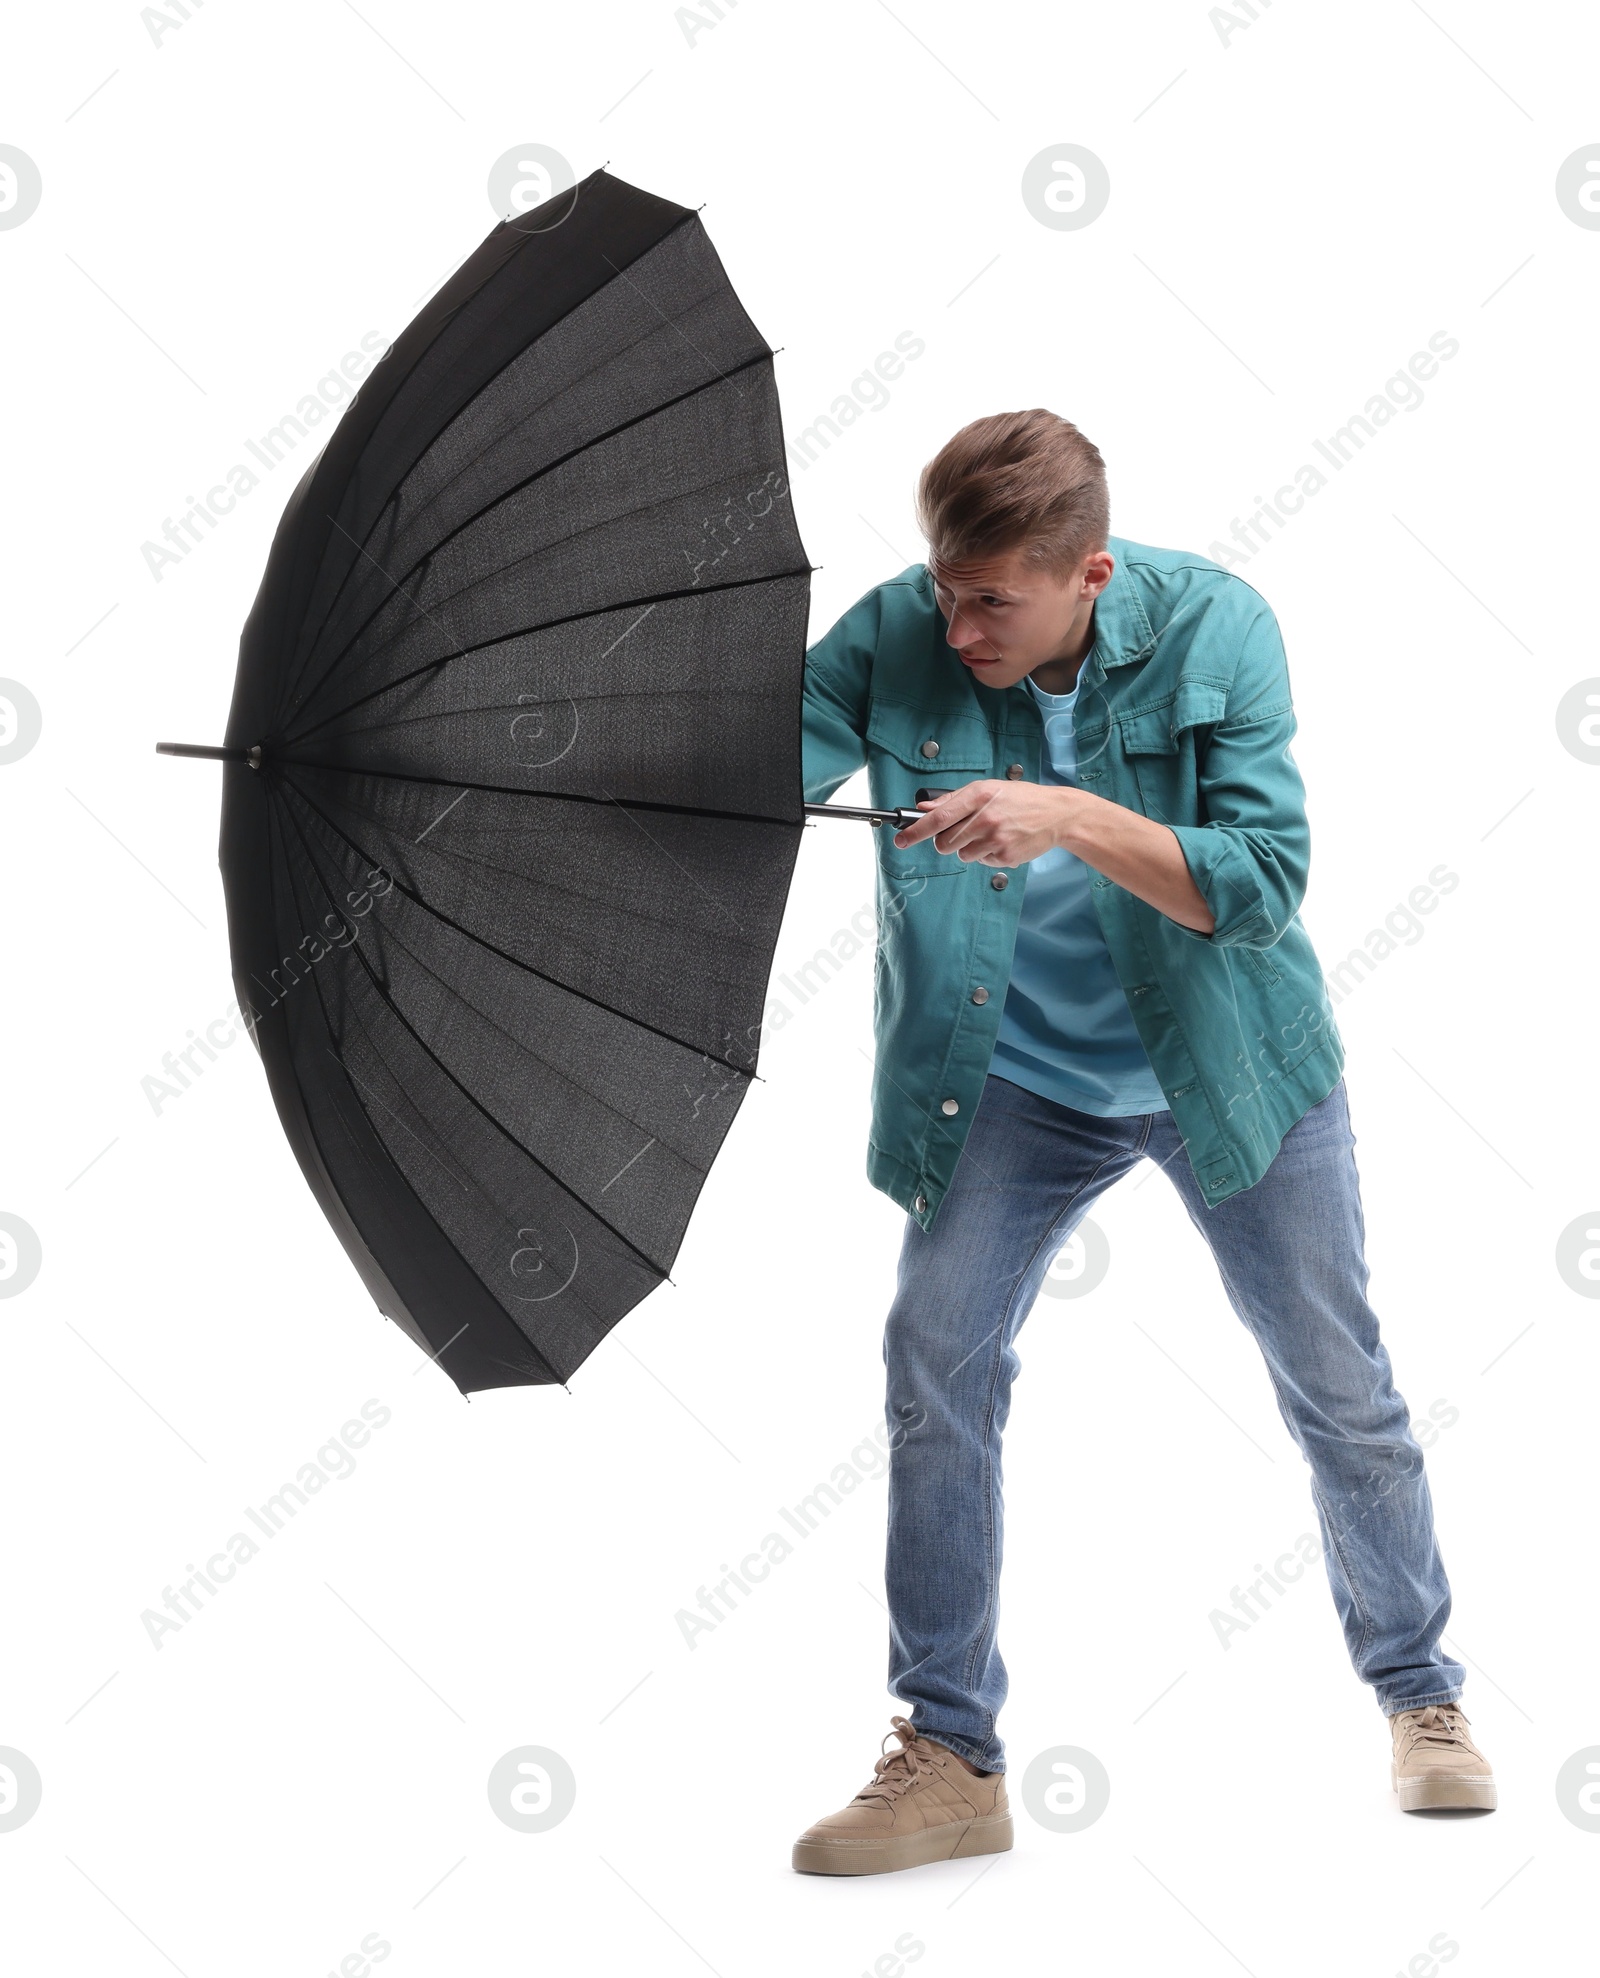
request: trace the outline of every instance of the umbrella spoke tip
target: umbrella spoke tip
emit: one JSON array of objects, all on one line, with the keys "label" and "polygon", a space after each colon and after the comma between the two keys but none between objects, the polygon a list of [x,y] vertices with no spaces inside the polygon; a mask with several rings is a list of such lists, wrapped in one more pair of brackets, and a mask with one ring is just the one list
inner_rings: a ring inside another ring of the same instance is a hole
[{"label": "umbrella spoke tip", "polygon": [[247,762],[251,768],[260,768],[262,756],[260,744],[250,748],[165,742],[157,742],[154,747],[157,753],[177,757]]}]

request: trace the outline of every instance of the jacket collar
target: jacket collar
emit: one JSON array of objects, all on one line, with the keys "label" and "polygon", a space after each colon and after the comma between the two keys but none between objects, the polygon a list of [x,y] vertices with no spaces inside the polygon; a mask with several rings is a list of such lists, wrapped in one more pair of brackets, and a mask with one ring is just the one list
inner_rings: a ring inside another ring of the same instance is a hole
[{"label": "jacket collar", "polygon": [[1088,660],[1098,659],[1104,668],[1115,668],[1148,657],[1158,643],[1124,555],[1128,545],[1112,536],[1107,545],[1116,561],[1112,579],[1094,605],[1095,640]]}]

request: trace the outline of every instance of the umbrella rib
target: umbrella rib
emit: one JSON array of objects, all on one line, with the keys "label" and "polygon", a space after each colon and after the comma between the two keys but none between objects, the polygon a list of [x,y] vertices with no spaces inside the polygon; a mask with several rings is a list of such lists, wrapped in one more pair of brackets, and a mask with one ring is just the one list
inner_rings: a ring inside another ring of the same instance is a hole
[{"label": "umbrella rib", "polygon": [[[709,686],[652,687],[627,691],[596,690],[558,693],[551,699],[564,699],[575,707],[592,703],[609,706],[628,701],[659,702],[670,699],[705,701],[747,700],[764,705],[772,696],[765,690],[717,685]],[[371,734],[393,733],[408,726],[438,723],[445,719],[493,713],[515,714],[521,702],[497,701],[466,707],[381,718],[370,724],[342,729],[339,739],[346,742]],[[288,756],[289,761],[305,760]]]},{"label": "umbrella rib", "polygon": [[[660,333],[655,325],[648,325],[643,331],[630,337],[626,343],[612,346],[596,361],[584,369],[574,373],[568,382],[557,391],[546,395],[520,417],[506,427],[498,437],[496,444],[521,431],[563,397],[568,395],[579,387],[592,385],[610,367],[626,362],[637,362],[639,348]],[[607,283],[601,289],[593,291],[584,303],[577,304],[521,348],[488,380],[473,393],[472,397],[440,432],[440,439],[458,422],[462,414],[496,383],[506,376],[514,364],[527,355],[534,345],[542,342],[556,328],[578,310],[604,293],[611,284]],[[484,456],[479,455],[449,475],[417,509],[412,518],[414,523],[441,499],[478,465]],[[721,292],[714,289],[700,296],[683,313],[691,314],[705,303],[719,303],[725,299],[727,292],[726,285]],[[324,625],[330,620],[347,584],[350,572],[346,572],[323,620]],[[680,222],[652,248],[646,250],[641,259],[646,258],[676,234],[684,223]],[[385,499],[384,508],[388,508],[416,465],[412,467]],[[742,361],[736,368],[746,368],[750,363],[759,361],[759,357]],[[373,526],[365,540],[369,540],[379,517],[375,516]],[[636,419],[649,414],[635,414]],[[767,349],[767,355],[776,354]],[[603,433],[599,438],[608,437]]]},{"label": "umbrella rib", "polygon": [[[404,594],[403,587],[421,568],[455,539],[509,499],[585,452],[592,451],[633,428],[696,396],[728,378],[771,359],[773,352],[764,346],[761,352],[733,366],[730,372],[700,382],[573,447],[507,487],[429,546],[399,577],[391,577],[373,557],[363,541],[359,542],[331,514],[327,517],[374,566],[390,585],[389,594],[378,602],[348,637],[303,699],[315,697],[350,650],[394,594]],[[368,532],[368,540],[404,484],[404,477],[387,499]],[[328,610],[329,619],[344,590],[343,580]],[[408,473],[427,455],[425,450]],[[447,426],[430,446],[450,430]],[[507,365],[495,377],[503,376]]]},{"label": "umbrella rib", "polygon": [[[520,1338],[555,1382],[562,1383],[564,1378],[560,1370],[509,1312],[498,1299],[494,1299],[494,1295],[491,1291],[489,1295],[500,1308]],[[476,1267],[463,1251],[450,1233],[427,1208],[420,1195],[416,1197],[438,1231],[443,1240],[460,1260],[464,1268],[481,1284],[483,1281]],[[324,896],[331,901],[326,879],[316,860],[313,849],[306,838],[297,821],[295,827],[296,833],[307,856],[308,862],[324,892]],[[323,1016],[324,1024],[330,1037],[336,1034],[332,1017],[330,1013],[320,978],[314,978],[313,984]],[[369,1027],[358,1012],[352,1011],[352,1018],[361,1028],[375,1054],[381,1056],[376,1041]],[[361,1083],[347,1065],[329,1048],[329,1055],[333,1056],[348,1080],[354,1087]],[[416,1195],[416,1190],[391,1153],[389,1157],[395,1166],[406,1186]],[[374,1132],[387,1153],[388,1149],[375,1122],[372,1122]],[[371,1121],[370,1109],[363,1104],[357,1092],[356,1102]],[[605,1335],[591,1324],[590,1330],[596,1332],[596,1342]],[[453,1341],[436,1350],[434,1357],[438,1358]],[[500,1364],[510,1364],[505,1361]],[[285,865],[287,869],[287,859]]]},{"label": "umbrella rib", "polygon": [[[641,331],[630,336],[627,342],[609,347],[596,361],[573,373],[566,384],[554,393],[548,394],[523,414],[505,427],[497,437],[496,446],[522,431],[563,397],[568,396],[582,387],[592,387],[608,370],[625,364],[638,364],[640,348],[660,333],[656,325],[646,325]],[[444,480],[417,510],[412,518],[414,523],[441,499],[478,465],[485,456],[479,455]],[[697,296],[683,310],[684,316],[691,316],[707,305],[721,305],[729,296],[724,275],[724,286],[720,291],[714,288]],[[761,343],[761,350],[751,357],[740,360],[733,368],[739,371],[761,362],[763,352],[767,357],[775,354],[745,317],[745,324]],[[534,347],[531,343],[526,345],[483,387],[474,396],[474,402],[493,384],[506,376],[513,364]],[[664,400],[652,409],[631,415],[632,424],[651,416],[679,398],[690,396],[702,386],[691,386],[672,400]],[[622,425],[597,435],[593,440],[585,442],[585,446],[595,445],[615,432],[623,430],[630,421],[624,421]],[[549,333],[547,330],[534,339],[534,343],[542,342]],[[598,297],[609,287],[609,283],[593,293]],[[343,593],[344,579],[334,602]],[[333,615],[331,605],[327,617]],[[671,235],[663,237],[663,244]],[[580,451],[585,449],[576,448],[571,451]],[[504,498],[498,495],[495,500]]]},{"label": "umbrella rib", "polygon": [[[515,1328],[519,1336],[526,1340],[529,1348],[557,1383],[561,1383],[562,1377],[559,1371],[549,1359],[525,1332],[521,1326],[516,1325],[515,1316],[506,1311],[506,1318]],[[460,1260],[464,1268],[476,1279],[481,1283],[482,1281],[475,1267],[461,1250],[449,1233],[438,1223],[437,1218],[430,1215],[430,1219],[444,1241]],[[325,1171],[331,1177],[334,1171],[328,1161],[326,1153],[312,1117],[309,1107],[305,1109],[305,1121],[306,1129],[317,1149],[318,1155],[322,1162]],[[321,982],[315,976],[313,970],[313,985],[322,1014],[325,1026],[330,1036],[334,1034],[333,1024],[322,989]],[[274,910],[279,905],[276,881],[276,874],[274,870],[269,876],[269,883],[272,887]],[[415,1195],[416,1191],[392,1157],[388,1156],[407,1187]],[[313,859],[312,864],[326,895],[326,883]],[[370,1121],[370,1115],[357,1094],[356,1102]],[[365,1234],[358,1229],[357,1233],[361,1236],[362,1243],[370,1250]],[[280,820],[273,818],[270,825],[275,831],[279,829]],[[350,1216],[352,1226],[356,1227],[354,1216],[346,1204],[346,1214]],[[303,834],[296,825],[297,833],[304,843]],[[285,857],[283,861],[285,870],[288,871],[288,861]],[[381,1135],[378,1135],[380,1145],[384,1145]],[[282,845],[281,830],[279,836],[280,847]],[[374,1122],[373,1127],[374,1134],[378,1131]],[[418,1195],[417,1199],[420,1205],[422,1200]],[[276,910],[273,917],[276,925]],[[280,999],[272,999],[274,1004]],[[385,1144],[385,1152],[389,1151]],[[445,1349],[439,1349],[440,1353]],[[492,1293],[488,1294],[493,1297]]]},{"label": "umbrella rib", "polygon": [[390,781],[511,796],[604,805],[753,824],[780,826],[791,829],[802,828],[798,821],[738,811],[653,800],[597,795],[581,792],[533,790],[523,787],[476,783],[452,777],[428,775],[420,772],[388,770],[368,766],[321,762],[313,759],[281,756],[273,759],[287,766],[317,770],[326,773],[371,776]]},{"label": "umbrella rib", "polygon": [[[745,933],[744,926],[732,908],[707,888],[700,883],[682,862],[681,858],[676,858],[660,840],[642,826],[629,811],[623,811],[623,815],[641,831],[645,831],[645,835],[661,853],[672,861],[690,882],[716,906],[727,914],[741,934]],[[526,878],[527,874],[515,866],[502,865],[484,855],[470,860],[485,872],[489,872],[498,878]],[[471,789],[462,789],[461,796],[456,798],[454,803],[448,803],[431,824],[418,833],[411,843],[418,845],[429,835],[429,831],[433,831],[433,825],[441,825],[449,816],[457,804],[471,794]],[[605,1009],[609,1015],[614,1015],[626,1023],[632,1023],[641,1029],[654,1029],[641,1017],[634,1017],[625,1011],[617,1011],[605,1003],[597,1003],[593,997],[585,997],[585,1001],[590,1001],[596,1009]],[[689,1044],[684,1039],[664,1031],[656,1032],[668,1042],[681,1045],[684,1050],[698,1050],[699,1056],[707,1056],[702,1047]],[[559,886],[552,880],[550,887],[551,892],[560,892],[569,898],[590,898],[585,894],[579,894],[577,886]],[[486,953],[498,953],[498,949],[489,944],[483,937],[468,930],[463,930],[469,939],[485,948]],[[518,961],[517,955],[506,955],[507,960],[525,969],[533,975],[540,975],[540,971],[524,961]],[[360,808],[355,802],[349,807],[359,815],[363,815],[378,825],[381,829],[385,829],[382,819],[378,819]],[[553,984],[570,995],[576,995],[580,998],[583,993],[565,981]],[[672,928],[674,922],[665,916],[659,916],[655,922],[656,928]],[[730,1064],[726,1058],[714,1058],[714,1064],[726,1064],[729,1070],[746,1070],[746,1066],[738,1066],[738,1064]],[[466,853],[450,853],[446,851],[440,855],[449,858],[456,858],[462,862],[468,862]],[[435,908],[429,908],[429,912],[433,912],[436,918],[446,918]],[[504,791],[490,791],[490,795],[504,795]],[[354,839],[349,839],[346,834],[346,843],[354,844]],[[547,981],[554,981],[554,977],[541,977]],[[305,791],[301,791],[301,795],[305,795]],[[332,823],[332,819],[328,819],[328,823]],[[751,1076],[756,1076],[753,1071]]]},{"label": "umbrella rib", "polygon": [[[530,563],[549,545],[541,545],[539,549],[523,550],[492,569],[473,573],[450,592],[434,600],[432,610],[409,592],[399,592],[418,614],[400,624],[363,658],[368,665],[400,641],[412,638],[424,618],[454,649],[441,657],[460,656],[476,648],[455,646],[451,632],[437,613],[465,599],[470,602],[483,586],[505,579],[508,573]],[[561,538],[557,547],[569,549],[584,536],[615,529],[622,521],[639,528],[641,516],[725,484],[721,476],[714,480],[658,493],[626,510],[601,515]],[[332,674],[332,667],[318,684],[318,692]],[[714,560],[720,562],[723,551]]]},{"label": "umbrella rib", "polygon": [[[570,1201],[612,1235],[662,1281],[669,1273],[611,1222],[579,1197],[572,1188],[483,1105],[423,1038],[379,979],[357,944],[352,944],[361,966],[380,999],[434,1065],[495,1130],[548,1177]],[[329,901],[326,881],[314,859],[310,862]],[[304,849],[310,852],[297,821],[295,828]]]},{"label": "umbrella rib", "polygon": [[[505,960],[511,965],[518,966],[514,957],[502,956],[500,951],[481,941],[464,929],[458,929],[455,923],[433,909],[409,887],[401,887],[402,891],[418,905],[428,911],[431,917],[463,934],[477,945]],[[537,1058],[537,1053],[532,1052],[522,1039],[506,1029],[495,1017],[468,998],[462,997],[463,1002],[477,1013],[485,1023],[505,1037],[507,1041],[519,1050]],[[393,936],[398,947],[409,956],[418,967],[446,988],[450,987],[446,979],[438,971],[417,949],[406,942],[397,934]],[[585,1000],[609,1014],[618,1016],[620,1020],[628,1022],[636,1021],[624,1013],[615,1011],[606,1005],[595,1003],[593,998],[582,997],[581,992],[569,989],[567,984],[555,982],[553,978],[542,975],[539,971],[524,967],[523,972],[530,973],[548,982],[562,992],[571,994],[580,1000]],[[309,800],[305,799],[309,808],[315,811],[325,824],[339,835],[349,847],[364,858],[368,856],[348,833],[343,832],[336,822]],[[664,1041],[670,1041],[678,1044],[685,1052],[697,1057],[703,1057],[707,1055],[678,1039],[669,1037],[666,1032],[653,1033],[662,1036]],[[643,1124],[629,1114],[614,1107],[609,1107],[616,1117],[643,1131]],[[298,820],[296,820],[296,829],[309,857],[314,857],[312,843],[307,837]],[[548,1059],[537,1059],[552,1071],[556,1069]],[[488,865],[487,869],[497,872],[503,872],[510,869]],[[724,1068],[736,1070],[740,1067],[725,1064]],[[327,880],[323,878],[324,891],[327,891]],[[640,1024],[639,1028],[651,1028],[647,1025]],[[589,1097],[596,1097],[591,1091]],[[720,1064],[724,1061],[714,1060]]]},{"label": "umbrella rib", "polygon": [[[471,1178],[460,1175],[453,1165],[426,1142],[423,1138],[394,1108],[387,1106],[378,1094],[352,1071],[330,1044],[327,1049],[351,1083],[363,1091],[370,1092],[393,1118],[465,1193],[471,1193]],[[316,850],[297,819],[290,817],[291,822],[308,867],[323,892],[331,913],[348,926],[347,917],[336,904],[326,876],[316,855]],[[319,977],[313,976],[314,983],[328,1033],[331,1038],[338,1035]],[[382,1062],[382,1053],[369,1026],[364,1023],[359,1013],[351,1011],[352,1020],[359,1025],[373,1050],[374,1055]],[[286,869],[289,862],[285,859]],[[385,1070],[391,1069],[385,1064]]]},{"label": "umbrella rib", "polygon": [[[529,962],[502,949],[442,911],[411,886],[392,875],[394,886],[434,918],[509,964],[623,1022],[630,1023],[677,1046],[684,1051],[706,1059],[753,1081],[754,1071],[717,1056],[649,1022],[542,971]],[[389,869],[367,851],[300,786],[291,778],[286,780],[305,804],[372,867],[385,871]]]},{"label": "umbrella rib", "polygon": [[599,617],[628,611],[639,605],[652,605],[690,597],[707,596],[811,575],[810,565],[706,586],[691,586],[628,599],[515,628],[479,642],[442,655],[364,694],[300,731],[283,736],[285,742],[299,742],[356,709],[448,664],[453,658],[463,658],[518,638]]},{"label": "umbrella rib", "polygon": [[[487,856],[470,857],[467,853],[455,853],[443,848],[441,856],[455,859],[461,863],[471,863],[486,874],[491,874],[498,879],[513,878],[521,880],[527,878],[527,873],[515,866],[502,864]],[[732,909],[727,906],[696,879],[671,851],[650,833],[646,831],[644,835],[668,858],[682,870],[700,892],[727,915],[742,935],[745,930]],[[460,795],[431,821],[412,841],[415,845],[429,835],[437,825],[443,822],[466,796],[472,793],[472,785],[461,789]],[[549,891],[560,893],[570,899],[588,899],[593,896],[571,885],[560,885],[554,881],[549,881]],[[665,929],[681,924],[667,915],[645,916],[642,911],[635,918],[650,918],[654,926]],[[385,828],[381,820],[369,811],[365,811],[352,800],[347,807],[354,813],[378,824],[380,829]],[[616,809],[631,822],[638,823],[631,813],[631,807],[625,807],[619,799]],[[486,794],[527,794],[489,791]],[[629,1016],[627,1021],[638,1021]],[[442,787],[453,787],[447,784]]]},{"label": "umbrella rib", "polygon": [[[646,1131],[645,1124],[572,1078],[556,1063],[534,1050],[482,1005],[455,988],[426,955],[392,929],[389,936],[397,949],[406,955],[420,974],[431,979],[443,993],[456,999],[511,1049],[541,1065],[545,1071],[562,1080],[569,1088],[601,1106],[615,1119],[642,1134]],[[317,861],[314,846],[296,819],[295,827],[310,864],[316,872],[325,894],[331,900],[328,882]],[[618,1173],[624,1172],[651,1145],[658,1144],[657,1135],[649,1138]],[[692,1172],[696,1171],[693,1161],[669,1144],[666,1150]],[[432,1154],[465,1191],[471,1184],[461,1178],[436,1154]],[[396,1112],[393,1116],[431,1154],[424,1141]],[[346,1064],[345,1073],[358,1084],[362,1084]],[[569,1194],[576,1194],[569,1184],[562,1182]]]},{"label": "umbrella rib", "polygon": [[[412,472],[420,460],[506,371],[532,347],[587,305],[611,285],[607,282],[582,297],[536,332],[490,377],[484,380],[452,414],[443,426],[430,439],[388,492],[378,512],[379,517],[387,509],[395,494]],[[509,257],[484,277],[470,293],[443,315],[429,343],[418,355],[408,380],[451,324],[469,305],[513,264],[513,259],[526,251],[527,242],[538,238],[543,230],[534,230],[523,236],[523,244],[514,251],[514,257]],[[699,218],[697,211],[687,212],[655,241],[641,251],[624,265],[632,267],[662,246],[670,239]],[[330,615],[342,595],[349,575],[347,571],[328,607]],[[341,491],[341,499],[348,494],[349,481]],[[296,634],[297,639],[304,628],[302,623]],[[585,179],[575,190],[588,183]],[[376,515],[372,526],[376,527]]]}]

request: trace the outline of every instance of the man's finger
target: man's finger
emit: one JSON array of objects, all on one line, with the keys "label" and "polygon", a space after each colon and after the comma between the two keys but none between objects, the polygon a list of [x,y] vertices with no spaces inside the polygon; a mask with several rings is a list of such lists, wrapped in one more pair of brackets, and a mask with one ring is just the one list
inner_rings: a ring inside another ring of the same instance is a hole
[{"label": "man's finger", "polygon": [[897,847],[903,848],[926,837],[933,826],[928,813],[936,806],[925,800],[918,800],[917,809],[924,814],[911,825],[902,827],[895,832],[893,841]]},{"label": "man's finger", "polygon": [[965,804],[952,804],[951,800],[962,796],[965,792],[957,790],[933,800],[919,800],[917,807],[922,814],[914,823],[903,828],[895,834],[894,842],[898,848],[904,848],[947,828],[968,814],[970,806]]},{"label": "man's finger", "polygon": [[956,821],[947,831],[936,835],[936,848],[944,853],[958,853],[973,843],[988,842],[991,834],[987,826],[974,814]]}]

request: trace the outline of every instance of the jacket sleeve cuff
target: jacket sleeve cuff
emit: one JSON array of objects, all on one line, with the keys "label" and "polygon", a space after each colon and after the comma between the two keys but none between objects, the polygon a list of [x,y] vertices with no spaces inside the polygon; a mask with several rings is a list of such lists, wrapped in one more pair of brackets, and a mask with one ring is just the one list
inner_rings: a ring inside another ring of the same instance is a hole
[{"label": "jacket sleeve cuff", "polygon": [[1214,826],[1170,826],[1177,838],[1192,878],[1213,914],[1215,925],[1210,934],[1174,923],[1191,937],[1218,945],[1270,946],[1279,932],[1265,902],[1255,861],[1228,829]]}]

